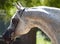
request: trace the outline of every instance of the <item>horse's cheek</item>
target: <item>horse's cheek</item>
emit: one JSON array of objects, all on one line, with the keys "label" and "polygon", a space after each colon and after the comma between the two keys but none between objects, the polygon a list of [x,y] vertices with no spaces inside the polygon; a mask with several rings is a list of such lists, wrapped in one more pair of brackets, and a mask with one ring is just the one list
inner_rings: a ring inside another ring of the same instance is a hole
[{"label": "horse's cheek", "polygon": [[16,35],[20,35],[24,33],[23,32],[25,29],[25,25],[23,23],[19,22],[16,29]]}]

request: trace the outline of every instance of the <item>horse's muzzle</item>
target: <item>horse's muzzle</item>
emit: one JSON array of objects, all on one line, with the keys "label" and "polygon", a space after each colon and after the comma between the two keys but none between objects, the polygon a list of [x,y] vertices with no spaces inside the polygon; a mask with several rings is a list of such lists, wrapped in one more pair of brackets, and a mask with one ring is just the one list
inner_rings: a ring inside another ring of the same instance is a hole
[{"label": "horse's muzzle", "polygon": [[4,41],[11,41],[11,35],[14,31],[12,29],[6,30],[5,33],[3,33],[2,39],[3,37]]}]

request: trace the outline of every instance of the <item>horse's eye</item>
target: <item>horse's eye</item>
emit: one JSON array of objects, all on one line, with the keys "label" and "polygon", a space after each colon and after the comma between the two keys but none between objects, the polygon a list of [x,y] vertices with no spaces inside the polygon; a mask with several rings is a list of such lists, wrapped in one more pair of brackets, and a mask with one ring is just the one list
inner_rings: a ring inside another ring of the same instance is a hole
[{"label": "horse's eye", "polygon": [[17,25],[17,24],[19,21],[19,19],[13,18],[12,21],[13,24],[16,25]]}]

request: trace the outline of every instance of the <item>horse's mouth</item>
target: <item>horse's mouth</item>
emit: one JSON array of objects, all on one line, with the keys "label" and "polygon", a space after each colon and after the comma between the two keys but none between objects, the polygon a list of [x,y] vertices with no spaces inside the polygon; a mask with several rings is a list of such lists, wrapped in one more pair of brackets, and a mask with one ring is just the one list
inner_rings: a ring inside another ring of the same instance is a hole
[{"label": "horse's mouth", "polygon": [[10,41],[11,39],[9,34],[7,30],[3,35],[2,38],[6,41]]},{"label": "horse's mouth", "polygon": [[11,36],[11,35],[13,32],[11,29],[10,30],[6,30],[6,31],[2,36],[3,40],[7,43],[10,43],[12,41]]}]

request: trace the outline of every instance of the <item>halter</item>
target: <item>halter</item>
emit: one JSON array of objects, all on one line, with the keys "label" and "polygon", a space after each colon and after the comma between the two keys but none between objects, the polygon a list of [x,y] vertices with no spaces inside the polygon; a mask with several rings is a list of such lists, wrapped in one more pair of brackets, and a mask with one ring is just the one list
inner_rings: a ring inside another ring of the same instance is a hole
[{"label": "halter", "polygon": [[[19,18],[19,20],[21,19],[22,16],[24,11],[25,11],[25,8],[22,11],[18,11],[18,15],[17,16]],[[13,43],[13,40],[12,41],[11,40],[9,44]],[[15,33],[15,29],[14,30],[13,33]],[[19,15],[20,14],[20,15]],[[15,27],[16,28],[16,27]]]},{"label": "halter", "polygon": [[24,10],[25,12],[25,7],[22,11],[18,11],[18,12],[20,15],[21,18],[23,14]]},{"label": "halter", "polygon": [[[20,21],[23,14],[23,13],[25,10],[25,8],[22,11],[18,11],[17,17],[19,18]],[[15,33],[15,28],[13,32]],[[19,14],[21,14],[19,15]],[[16,28],[16,27],[15,27]]]}]

